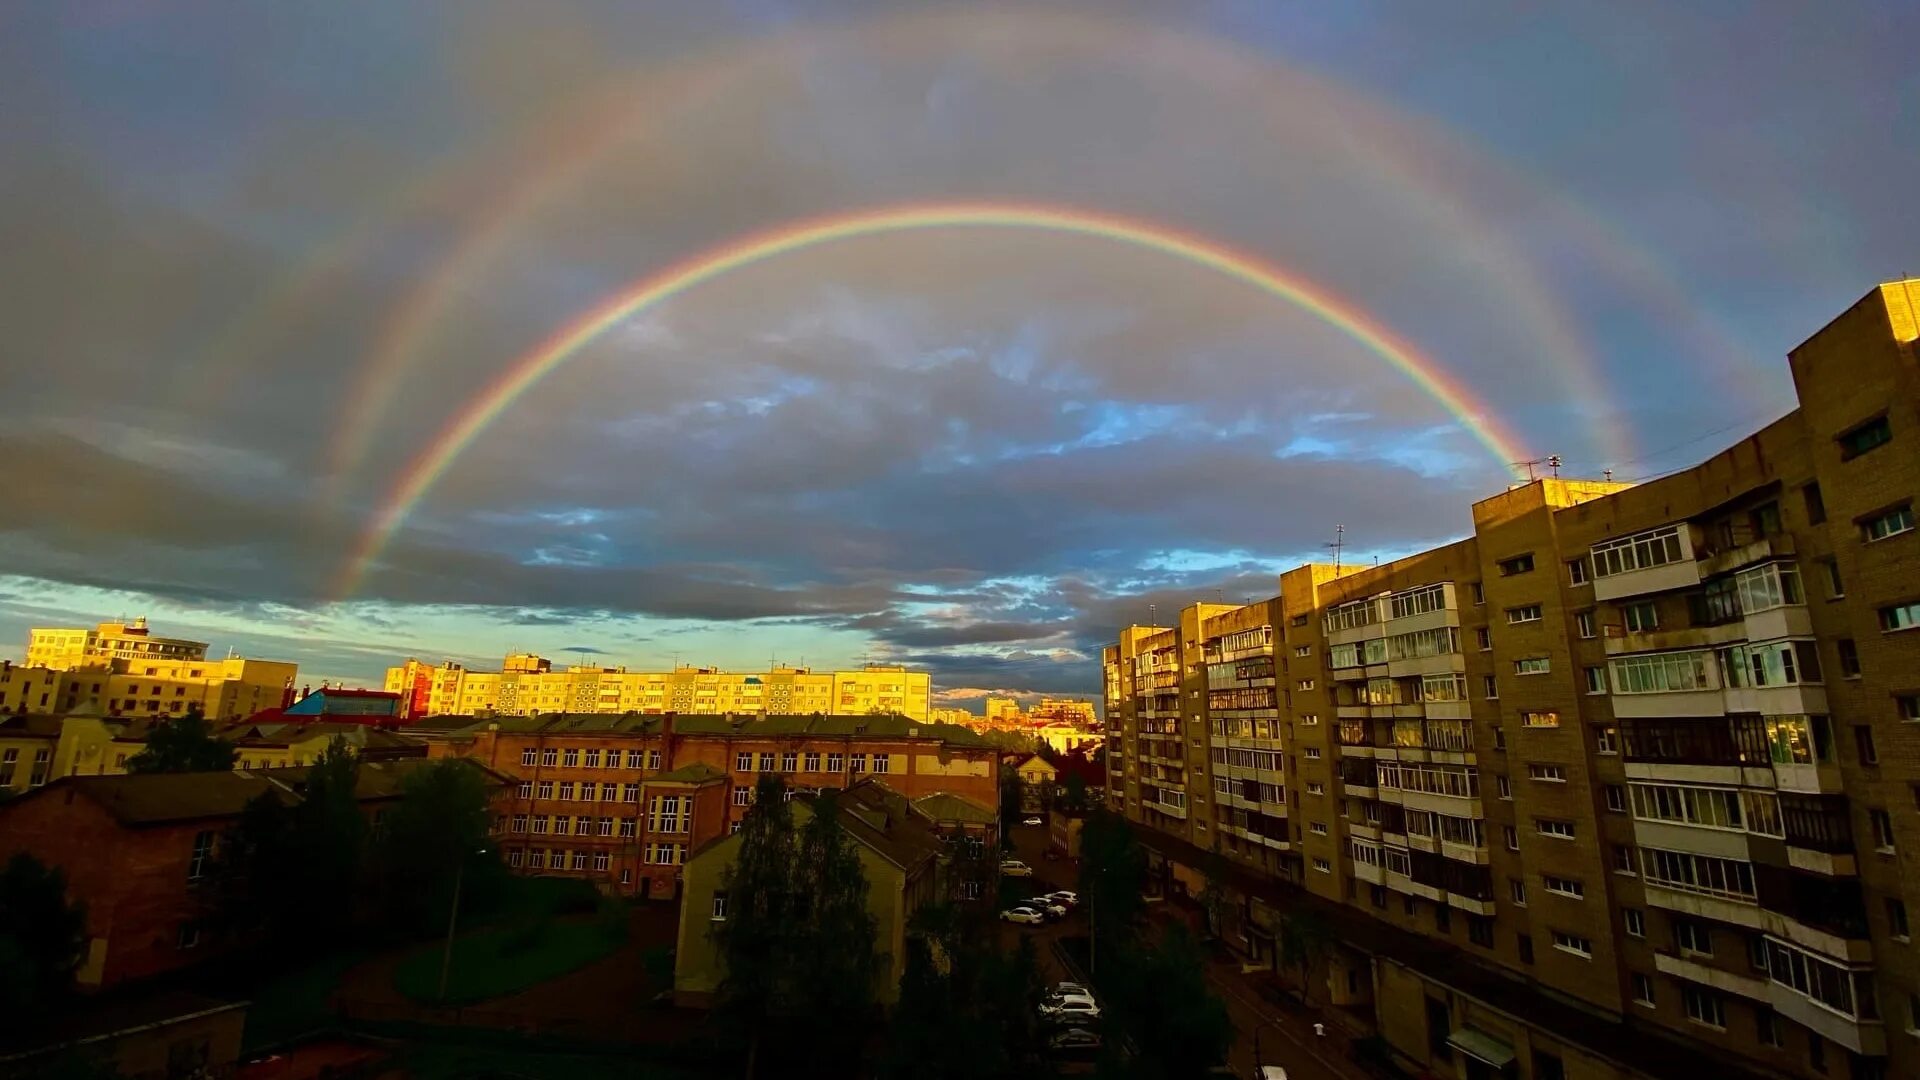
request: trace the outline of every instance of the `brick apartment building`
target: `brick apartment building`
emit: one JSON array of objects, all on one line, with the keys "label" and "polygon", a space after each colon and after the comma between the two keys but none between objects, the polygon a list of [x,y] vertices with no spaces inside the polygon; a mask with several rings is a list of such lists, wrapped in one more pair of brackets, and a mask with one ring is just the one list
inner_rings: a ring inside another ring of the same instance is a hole
[{"label": "brick apartment building", "polygon": [[989,810],[999,805],[996,749],[964,728],[886,715],[830,716],[607,715],[595,713],[478,719],[466,727],[429,727],[429,755],[467,757],[515,781],[504,809],[504,844],[508,866],[522,873],[581,876],[618,895],[676,896],[682,865],[691,849],[731,831],[744,816],[760,773],[780,772],[794,794],[844,786],[872,775],[911,800],[937,794],[959,797]]},{"label": "brick apartment building", "polygon": [[[265,794],[296,803],[310,770],[289,768],[225,772],[64,777],[0,805],[0,864],[23,852],[65,872],[70,899],[85,904],[88,947],[76,980],[85,990],[103,989],[187,967],[245,943],[224,939],[212,929],[212,874],[223,843],[250,801]],[[424,760],[363,762],[355,795],[369,816],[401,799],[403,777]]]},{"label": "brick apartment building", "polygon": [[1243,951],[1267,960],[1290,912],[1313,910],[1340,940],[1315,971],[1315,996],[1366,1018],[1400,1055],[1442,1075],[1519,1077],[1774,1076],[1868,1080],[1920,1074],[1920,963],[1909,941],[1920,824],[1920,540],[1913,514],[1920,487],[1920,280],[1879,287],[1789,356],[1801,407],[1697,467],[1636,485],[1538,479],[1475,504],[1473,537],[1373,568],[1301,567],[1282,575],[1278,597],[1245,606],[1194,604],[1170,627],[1127,627],[1103,653],[1110,761],[1108,803],[1143,826],[1169,888],[1197,893],[1203,864],[1220,863],[1231,897],[1221,929]]}]

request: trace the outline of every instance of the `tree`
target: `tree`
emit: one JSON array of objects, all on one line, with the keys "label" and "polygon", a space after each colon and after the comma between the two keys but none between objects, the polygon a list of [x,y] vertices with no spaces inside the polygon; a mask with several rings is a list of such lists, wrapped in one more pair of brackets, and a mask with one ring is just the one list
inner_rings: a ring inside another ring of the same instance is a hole
[{"label": "tree", "polygon": [[85,908],[67,902],[65,874],[24,853],[15,854],[0,872],[0,1011],[16,1020],[40,1017],[67,994],[86,947]]},{"label": "tree", "polygon": [[713,931],[725,968],[716,1001],[718,1012],[746,1034],[746,1076],[751,1080],[757,1068],[761,1039],[787,989],[793,915],[797,907],[793,871],[796,848],[791,809],[785,798],[785,784],[777,773],[762,773],[756,787],[755,800],[743,818],[739,832],[741,839],[733,864],[723,876],[722,886],[729,898],[728,919],[715,924]]},{"label": "tree", "polygon": [[788,1002],[793,1011],[809,1018],[801,1026],[826,1039],[828,1045],[815,1049],[831,1060],[840,1059],[834,1051],[856,1051],[864,1036],[865,1022],[873,1006],[873,983],[879,959],[876,953],[877,924],[868,907],[869,885],[854,842],[841,824],[836,795],[829,793],[813,799],[810,818],[800,833],[794,869],[796,912],[792,983],[803,991]]},{"label": "tree", "polygon": [[1296,909],[1288,912],[1281,919],[1278,928],[1278,949],[1282,964],[1297,969],[1303,1003],[1311,1005],[1311,970],[1319,962],[1332,938],[1330,931],[1317,915],[1310,912]]},{"label": "tree", "polygon": [[1062,807],[1065,812],[1071,815],[1082,815],[1088,810],[1087,784],[1084,778],[1076,772],[1068,775],[1063,785],[1064,789]]},{"label": "tree", "polygon": [[1144,907],[1146,876],[1145,855],[1124,818],[1102,807],[1090,811],[1082,830],[1079,890],[1087,902],[1093,963],[1097,972],[1102,949],[1127,947],[1135,941]]},{"label": "tree", "polygon": [[1002,851],[1012,851],[1014,846],[1013,829],[1022,819],[1022,784],[1018,774],[1012,767],[1003,765],[999,772],[999,826]]},{"label": "tree", "polygon": [[400,928],[421,933],[445,922],[457,876],[462,878],[466,903],[485,895],[492,878],[502,872],[497,853],[487,849],[490,821],[487,785],[480,771],[462,759],[448,758],[414,769],[404,778],[402,799],[387,814],[374,846],[372,862],[374,893],[385,921]]},{"label": "tree", "polygon": [[1042,988],[1037,957],[1031,939],[1022,935],[1017,949],[1008,952],[984,915],[970,908],[941,905],[921,909],[912,920],[899,1000],[892,1011],[886,1047],[880,1059],[878,1075],[893,1080],[1014,1080],[1035,1074],[1041,1037],[1036,1008]]},{"label": "tree", "polygon": [[181,773],[230,771],[233,767],[237,754],[234,745],[216,736],[197,705],[180,717],[155,726],[149,734],[145,747],[126,762],[130,773]]},{"label": "tree", "polygon": [[1198,1080],[1212,1066],[1223,1062],[1234,1032],[1224,1005],[1206,982],[1204,956],[1185,924],[1172,923],[1153,946],[1127,957],[1127,976],[1119,985],[1123,995],[1116,1002],[1122,1009],[1138,1052],[1133,1075],[1168,1080]]},{"label": "tree", "polygon": [[242,929],[265,929],[274,934],[283,948],[309,949],[350,928],[362,909],[369,830],[357,797],[359,763],[343,739],[336,737],[313,765],[290,806],[269,791],[249,802],[227,839],[219,868],[224,913],[231,926]]}]

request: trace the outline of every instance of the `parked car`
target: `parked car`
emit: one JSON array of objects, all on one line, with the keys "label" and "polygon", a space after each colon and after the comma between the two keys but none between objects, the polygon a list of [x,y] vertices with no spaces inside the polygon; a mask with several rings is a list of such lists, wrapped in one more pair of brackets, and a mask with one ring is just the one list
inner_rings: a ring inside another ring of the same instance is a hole
[{"label": "parked car", "polygon": [[1027,826],[1038,826],[1044,824],[1043,819],[1037,816],[1030,816],[1024,819],[1023,824]]},{"label": "parked car", "polygon": [[1041,912],[1031,907],[1023,905],[1018,905],[1000,912],[1000,918],[1004,921],[1033,925],[1042,925],[1046,920],[1046,916]]},{"label": "parked car", "polygon": [[1049,1050],[1056,1053],[1096,1052],[1100,1049],[1102,1042],[1099,1033],[1080,1027],[1071,1027],[1055,1032],[1047,1038],[1046,1045]]},{"label": "parked car", "polygon": [[1028,898],[1021,903],[1042,912],[1050,918],[1062,918],[1067,914],[1068,910],[1065,906],[1053,901],[1045,896]]},{"label": "parked car", "polygon": [[1039,1010],[1042,1017],[1056,1023],[1067,1024],[1083,1024],[1099,1020],[1101,1013],[1100,1006],[1091,998],[1075,996],[1042,1003]]},{"label": "parked car", "polygon": [[1092,993],[1089,988],[1079,983],[1068,981],[1062,981],[1055,984],[1049,992],[1049,996],[1056,997],[1075,996],[1092,998]]},{"label": "parked car", "polygon": [[1005,859],[1000,863],[1000,872],[1002,876],[1011,877],[1032,877],[1035,871],[1021,860],[1013,859]]},{"label": "parked car", "polygon": [[1045,895],[1050,900],[1070,908],[1076,907],[1079,903],[1079,899],[1076,893],[1070,890],[1058,890]]}]

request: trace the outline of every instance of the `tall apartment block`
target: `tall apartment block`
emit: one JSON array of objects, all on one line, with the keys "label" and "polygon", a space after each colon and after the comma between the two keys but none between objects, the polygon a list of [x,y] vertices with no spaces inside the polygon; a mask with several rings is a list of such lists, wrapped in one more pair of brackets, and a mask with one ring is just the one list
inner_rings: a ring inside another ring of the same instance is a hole
[{"label": "tall apartment block", "polygon": [[1281,576],[1278,597],[1246,606],[1192,605],[1172,627],[1127,627],[1103,653],[1111,806],[1141,825],[1165,887],[1198,896],[1209,878],[1226,893],[1217,929],[1254,960],[1272,960],[1289,921],[1309,912],[1334,939],[1313,967],[1311,996],[1369,1024],[1403,1061],[1464,1078],[1788,1077],[1857,1080],[1920,1076],[1920,968],[1909,917],[1920,889],[1920,534],[1913,519],[1920,483],[1920,279],[1877,288],[1789,356],[1801,407],[1697,467],[1636,485],[1537,479],[1475,504],[1471,538],[1372,568],[1305,565]]},{"label": "tall apartment block", "polygon": [[631,672],[625,668],[579,665],[555,672],[548,660],[531,653],[507,656],[501,672],[478,671],[450,661],[437,666],[410,659],[386,672],[384,689],[402,694],[406,716],[495,714],[528,716],[559,712],[721,715],[859,714],[890,713],[925,722],[931,716],[930,674],[874,663],[857,670],[824,672],[784,667],[756,673],[725,672],[715,668],[680,667],[671,672]]}]

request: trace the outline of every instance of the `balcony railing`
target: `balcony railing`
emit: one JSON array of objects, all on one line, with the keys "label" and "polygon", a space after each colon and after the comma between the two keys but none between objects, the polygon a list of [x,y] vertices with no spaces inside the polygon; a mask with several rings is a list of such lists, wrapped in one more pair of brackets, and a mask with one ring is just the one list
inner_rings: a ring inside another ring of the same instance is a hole
[{"label": "balcony railing", "polygon": [[1625,719],[1620,722],[1624,759],[1629,762],[1682,764],[1767,766],[1770,762],[1764,721],[1757,714],[1697,719],[1653,718]]},{"label": "balcony railing", "polygon": [[1792,846],[1833,854],[1848,854],[1854,851],[1848,802],[1845,796],[1784,793],[1779,796],[1779,805],[1787,843]]}]

